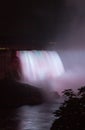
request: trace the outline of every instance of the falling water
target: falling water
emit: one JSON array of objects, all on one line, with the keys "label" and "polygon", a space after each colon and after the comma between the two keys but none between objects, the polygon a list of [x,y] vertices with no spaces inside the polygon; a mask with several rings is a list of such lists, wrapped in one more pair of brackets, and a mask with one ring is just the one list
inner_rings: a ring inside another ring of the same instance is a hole
[{"label": "falling water", "polygon": [[19,58],[21,63],[22,73],[22,81],[36,86],[37,85],[39,87],[43,86],[47,86],[52,87],[53,84],[54,86],[54,80],[55,82],[56,78],[61,76],[64,72],[64,67],[59,55],[58,54],[56,51],[38,51],[35,50],[31,51],[18,51],[17,55],[18,55]]}]

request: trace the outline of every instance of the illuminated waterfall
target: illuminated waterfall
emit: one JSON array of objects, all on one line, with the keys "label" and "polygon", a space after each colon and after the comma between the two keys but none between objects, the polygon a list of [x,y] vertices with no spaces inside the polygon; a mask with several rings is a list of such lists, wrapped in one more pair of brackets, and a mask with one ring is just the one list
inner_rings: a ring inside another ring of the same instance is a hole
[{"label": "illuminated waterfall", "polygon": [[55,51],[38,51],[34,50],[32,51],[18,51],[18,56],[20,59],[22,70],[22,74],[23,74],[22,76],[24,81],[34,84],[38,83],[39,82],[43,82],[47,80],[49,80],[47,81],[55,79],[60,76],[64,73],[64,67],[62,62],[57,52]]}]

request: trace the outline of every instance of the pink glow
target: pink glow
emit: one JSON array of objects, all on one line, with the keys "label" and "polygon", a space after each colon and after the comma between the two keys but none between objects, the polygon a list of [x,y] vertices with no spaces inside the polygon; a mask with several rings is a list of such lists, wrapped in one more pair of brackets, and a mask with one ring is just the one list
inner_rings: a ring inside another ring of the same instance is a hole
[{"label": "pink glow", "polygon": [[20,59],[21,63],[23,76],[22,79],[24,79],[25,82],[28,82],[28,80],[30,84],[30,81],[33,85],[34,84],[41,82],[44,82],[50,80],[52,81],[53,80],[56,78],[61,76],[64,72],[64,67],[62,62],[57,52],[55,51],[18,51],[18,53],[17,54]]}]

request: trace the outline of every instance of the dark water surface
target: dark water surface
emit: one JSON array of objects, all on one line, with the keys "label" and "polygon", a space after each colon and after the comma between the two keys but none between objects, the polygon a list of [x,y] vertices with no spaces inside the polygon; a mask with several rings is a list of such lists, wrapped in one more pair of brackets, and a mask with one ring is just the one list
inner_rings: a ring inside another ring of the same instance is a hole
[{"label": "dark water surface", "polygon": [[53,114],[52,113],[58,108],[59,104],[55,103],[56,104],[44,104],[37,106],[24,106],[17,108],[13,109],[9,108],[0,109],[0,130],[50,130],[50,128],[55,118]]}]

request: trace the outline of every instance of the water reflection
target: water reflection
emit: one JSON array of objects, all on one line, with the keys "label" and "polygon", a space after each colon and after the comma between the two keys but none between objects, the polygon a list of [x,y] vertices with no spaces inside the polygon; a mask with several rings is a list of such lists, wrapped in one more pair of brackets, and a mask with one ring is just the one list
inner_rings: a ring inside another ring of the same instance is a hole
[{"label": "water reflection", "polygon": [[58,104],[43,104],[44,105],[34,106],[24,106],[19,108],[11,109],[0,109],[0,129],[3,130],[50,130],[50,128],[54,120],[53,112],[56,108],[56,105],[58,106]]}]

